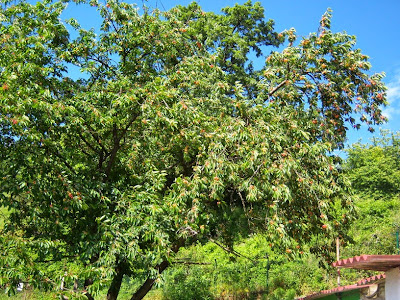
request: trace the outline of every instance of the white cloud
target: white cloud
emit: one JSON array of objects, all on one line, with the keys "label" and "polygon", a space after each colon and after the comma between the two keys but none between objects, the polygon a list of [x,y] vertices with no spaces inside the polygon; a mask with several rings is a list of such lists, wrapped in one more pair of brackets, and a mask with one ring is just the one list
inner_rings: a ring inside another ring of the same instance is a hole
[{"label": "white cloud", "polygon": [[[388,84],[388,87],[387,94],[389,102],[391,103],[395,100],[399,99],[400,97],[400,85],[400,81],[395,82],[397,83],[392,83]],[[398,84],[399,84],[399,85],[395,85]]]},{"label": "white cloud", "polygon": [[392,120],[395,115],[400,115],[400,108],[396,108],[392,106],[392,103],[391,105],[387,107],[382,110],[382,114],[390,120]]},{"label": "white cloud", "polygon": [[399,74],[393,78],[387,85],[388,88],[387,93],[387,97],[389,104],[389,106],[383,109],[382,113],[385,116],[389,119],[393,119],[396,115],[400,115],[400,74]]}]

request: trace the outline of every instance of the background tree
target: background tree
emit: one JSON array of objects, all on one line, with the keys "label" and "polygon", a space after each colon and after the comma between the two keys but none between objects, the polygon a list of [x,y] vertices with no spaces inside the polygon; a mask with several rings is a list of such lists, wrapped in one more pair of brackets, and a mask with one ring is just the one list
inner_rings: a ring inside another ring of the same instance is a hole
[{"label": "background tree", "polygon": [[391,254],[395,254],[399,251],[396,248],[396,231],[399,231],[400,224],[398,214],[400,206],[399,200],[400,184],[400,162],[399,133],[393,133],[382,130],[380,138],[374,138],[371,144],[364,144],[358,143],[348,150],[348,158],[345,166],[345,170],[352,182],[353,189],[356,196],[356,202],[359,212],[359,218],[354,223],[351,230],[351,234],[354,239],[354,243],[345,250],[351,253]]},{"label": "background tree", "polygon": [[[70,296],[93,298],[103,286],[108,288],[107,299],[117,299],[123,277],[144,277],[143,282],[131,299],[142,299],[182,245],[198,240],[218,240],[229,250],[236,236],[261,231],[265,233],[272,247],[292,255],[317,233],[326,237],[343,235],[352,207],[346,181],[335,167],[336,159],[328,153],[342,146],[346,136],[346,124],[358,127],[360,123],[379,124],[384,120],[380,108],[386,103],[382,75],[368,75],[367,57],[354,47],[354,37],[330,31],[330,14],[323,15],[318,33],[309,36],[296,45],[294,31],[275,33],[272,21],[265,22],[262,6],[250,2],[225,9],[221,15],[203,12],[197,4],[174,8],[168,12],[146,11],[140,16],[135,6],[112,0],[103,5],[92,0],[89,4],[96,7],[103,20],[99,33],[81,28],[75,19],[67,21],[78,33],[74,39],[59,16],[65,7],[64,2],[15,3],[4,2],[0,14],[1,25],[0,76],[0,153],[1,161],[0,202],[10,213],[1,232],[0,272],[3,283],[11,289],[21,280],[40,288],[51,289]],[[266,46],[278,46],[286,39],[290,42],[282,52],[272,52],[261,71],[254,70],[248,57],[251,52],[266,56]],[[85,74],[80,78],[70,78],[68,67],[76,65]],[[354,118],[361,112],[359,123]],[[338,208],[347,213],[338,215]]]}]

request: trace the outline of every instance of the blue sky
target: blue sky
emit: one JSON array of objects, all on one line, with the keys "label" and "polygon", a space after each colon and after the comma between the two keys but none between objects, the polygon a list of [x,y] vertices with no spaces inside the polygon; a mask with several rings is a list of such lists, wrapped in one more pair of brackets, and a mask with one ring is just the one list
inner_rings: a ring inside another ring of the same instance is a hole
[{"label": "blue sky", "polygon": [[[378,1],[370,0],[287,0],[261,0],[265,13],[266,18],[275,20],[276,30],[280,31],[294,27],[299,36],[305,36],[318,29],[319,19],[329,6],[333,11],[332,26],[332,31],[344,31],[357,37],[357,47],[361,49],[363,53],[369,56],[372,64],[372,72],[385,72],[386,76],[384,80],[388,87],[388,99],[391,105],[383,110],[390,122],[380,127],[394,131],[400,130],[400,21],[398,15],[400,4],[400,0],[382,0]],[[76,17],[84,27],[92,27],[96,24],[97,16],[94,10],[85,11],[84,6],[69,7],[66,15]],[[176,5],[187,5],[193,1],[189,0],[172,1],[168,0],[140,0],[134,1],[124,0],[129,3],[137,3],[139,7],[144,3],[149,7],[163,9],[169,9]],[[236,3],[243,4],[247,0],[199,0],[198,2],[205,11],[219,12],[224,6],[232,6]],[[358,131],[350,129],[348,144],[356,143],[360,138],[365,143],[373,136],[365,128]],[[379,134],[379,128],[376,126],[377,134]]]}]

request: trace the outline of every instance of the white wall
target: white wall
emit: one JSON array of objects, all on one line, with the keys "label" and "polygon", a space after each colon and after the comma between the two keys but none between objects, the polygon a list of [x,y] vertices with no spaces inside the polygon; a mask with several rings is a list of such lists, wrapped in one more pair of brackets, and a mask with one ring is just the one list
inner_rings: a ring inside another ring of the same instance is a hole
[{"label": "white wall", "polygon": [[395,268],[386,272],[385,289],[386,300],[400,300],[400,268]]}]

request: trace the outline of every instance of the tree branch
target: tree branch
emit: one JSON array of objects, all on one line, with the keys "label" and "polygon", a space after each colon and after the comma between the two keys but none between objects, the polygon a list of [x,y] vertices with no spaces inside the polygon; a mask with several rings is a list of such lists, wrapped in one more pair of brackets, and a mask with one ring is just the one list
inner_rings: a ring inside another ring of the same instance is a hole
[{"label": "tree branch", "polygon": [[68,163],[64,157],[56,150],[49,149],[51,148],[47,146],[44,147],[50,152],[50,153],[55,155],[56,157],[60,159],[63,164],[75,175],[76,175],[76,173],[72,166]]},{"label": "tree branch", "polygon": [[81,139],[93,152],[97,153],[97,149],[87,141],[86,137],[85,139],[81,132],[78,132],[78,134]]},{"label": "tree branch", "polygon": [[118,77],[118,73],[106,62],[101,59],[99,58],[101,57],[96,57],[93,55],[89,56],[88,57],[88,58],[93,60],[94,61],[99,63],[107,70],[111,70],[111,72],[115,75],[113,76]]},{"label": "tree branch", "polygon": [[273,96],[273,94],[279,90],[281,88],[287,83],[287,80],[285,80],[282,82],[271,91],[268,94],[269,97]]},{"label": "tree branch", "polygon": [[105,173],[107,178],[108,176],[109,178],[110,173],[118,151],[120,147],[120,138],[118,138],[118,131],[116,126],[114,123],[113,128],[113,138],[114,142],[113,147],[111,151],[110,158],[107,165]]},{"label": "tree branch", "polygon": [[110,158],[107,165],[105,173],[107,178],[109,177],[112,167],[116,157],[117,153],[121,146],[120,142],[125,135],[128,130],[138,116],[138,114],[135,114],[128,123],[122,131],[120,136],[118,136],[118,130],[115,124],[114,123],[113,130],[113,135],[114,143],[113,148],[110,153]]},{"label": "tree branch", "polygon": [[90,124],[86,123],[83,124],[88,128],[88,130],[89,132],[93,138],[98,144],[103,151],[108,157],[109,153],[101,143],[101,141],[98,135],[94,129],[92,128]]}]

